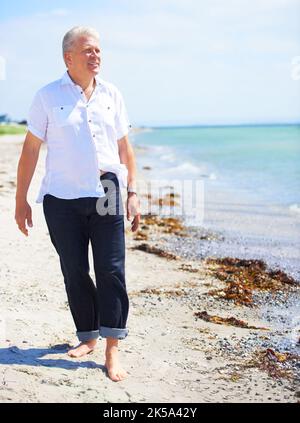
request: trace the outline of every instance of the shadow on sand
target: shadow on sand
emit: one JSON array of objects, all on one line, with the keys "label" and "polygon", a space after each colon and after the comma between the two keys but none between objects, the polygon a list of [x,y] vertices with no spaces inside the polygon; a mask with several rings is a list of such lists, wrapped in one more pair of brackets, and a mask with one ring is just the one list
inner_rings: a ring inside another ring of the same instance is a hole
[{"label": "shadow on sand", "polygon": [[68,344],[59,344],[46,348],[35,348],[21,349],[15,346],[13,346],[6,348],[0,348],[0,365],[12,365],[37,366],[54,367],[69,370],[75,370],[79,368],[101,369],[102,371],[106,373],[106,369],[104,365],[97,364],[93,361],[74,361],[74,359],[56,359],[42,358],[46,355],[53,354],[60,354],[67,353],[70,347]]}]

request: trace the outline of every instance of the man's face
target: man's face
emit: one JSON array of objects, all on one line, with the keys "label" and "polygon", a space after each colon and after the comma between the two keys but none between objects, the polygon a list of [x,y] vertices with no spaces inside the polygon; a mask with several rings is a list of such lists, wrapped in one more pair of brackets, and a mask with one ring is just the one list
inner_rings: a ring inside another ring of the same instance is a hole
[{"label": "man's face", "polygon": [[98,40],[90,36],[79,36],[75,41],[71,50],[71,51],[65,53],[65,59],[67,66],[70,71],[83,76],[93,76],[99,73],[101,60],[100,57],[100,48]]}]

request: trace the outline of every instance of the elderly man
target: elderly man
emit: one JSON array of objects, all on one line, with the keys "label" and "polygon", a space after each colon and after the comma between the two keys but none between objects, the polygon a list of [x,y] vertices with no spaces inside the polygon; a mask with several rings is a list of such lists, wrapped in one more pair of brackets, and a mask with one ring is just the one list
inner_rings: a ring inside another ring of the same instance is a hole
[{"label": "elderly man", "polygon": [[[63,77],[40,89],[35,96],[29,114],[28,129],[18,167],[15,219],[20,230],[28,237],[28,227],[32,227],[32,212],[27,200],[27,194],[38,158],[41,144],[47,143],[46,173],[36,202],[43,202],[43,209],[51,240],[58,253],[69,304],[80,344],[67,353],[72,357],[80,357],[94,350],[98,336],[106,338],[105,365],[112,381],[121,381],[128,374],[121,367],[118,357],[118,341],[125,338],[129,332],[126,327],[129,305],[125,280],[125,266],[124,215],[120,187],[126,187],[128,193],[126,204],[127,219],[131,220],[131,230],[136,232],[140,219],[140,206],[136,191],[136,171],[134,154],[128,139],[129,123],[122,95],[114,85],[99,78],[100,60],[99,34],[91,28],[75,27],[66,34],[63,40],[63,55],[67,70]],[[89,274],[88,249],[90,241],[92,247],[96,284],[92,280]]]}]

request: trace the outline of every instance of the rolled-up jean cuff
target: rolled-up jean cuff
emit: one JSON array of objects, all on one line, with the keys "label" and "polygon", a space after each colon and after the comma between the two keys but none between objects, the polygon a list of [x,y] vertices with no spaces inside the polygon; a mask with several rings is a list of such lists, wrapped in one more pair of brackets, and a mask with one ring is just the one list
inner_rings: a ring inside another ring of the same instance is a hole
[{"label": "rolled-up jean cuff", "polygon": [[85,342],[94,339],[100,338],[99,337],[99,330],[95,330],[91,331],[79,332],[77,330],[76,334],[78,338],[80,340],[78,341]]},{"label": "rolled-up jean cuff", "polygon": [[124,328],[125,329],[119,328],[113,328],[100,326],[99,333],[100,333],[100,337],[105,338],[109,337],[117,339],[123,339],[127,337],[128,333],[128,329]]}]

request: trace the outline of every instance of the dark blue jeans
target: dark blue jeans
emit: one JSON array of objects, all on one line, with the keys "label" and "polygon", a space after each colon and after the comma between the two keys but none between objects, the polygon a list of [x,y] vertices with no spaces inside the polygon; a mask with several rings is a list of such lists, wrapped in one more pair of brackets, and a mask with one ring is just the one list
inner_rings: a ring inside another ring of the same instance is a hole
[{"label": "dark blue jeans", "polygon": [[[43,202],[44,213],[51,240],[59,256],[69,305],[77,331],[76,333],[80,341],[85,341],[101,337],[105,338],[110,337],[123,340],[128,334],[126,326],[129,308],[129,303],[125,280],[125,254],[124,213],[118,179],[114,173],[108,172],[101,176],[101,180],[106,196],[100,199],[91,197],[67,200],[58,198],[49,194],[45,195]],[[89,274],[89,266],[88,253],[89,243],[91,243],[96,281],[96,286]]]}]

